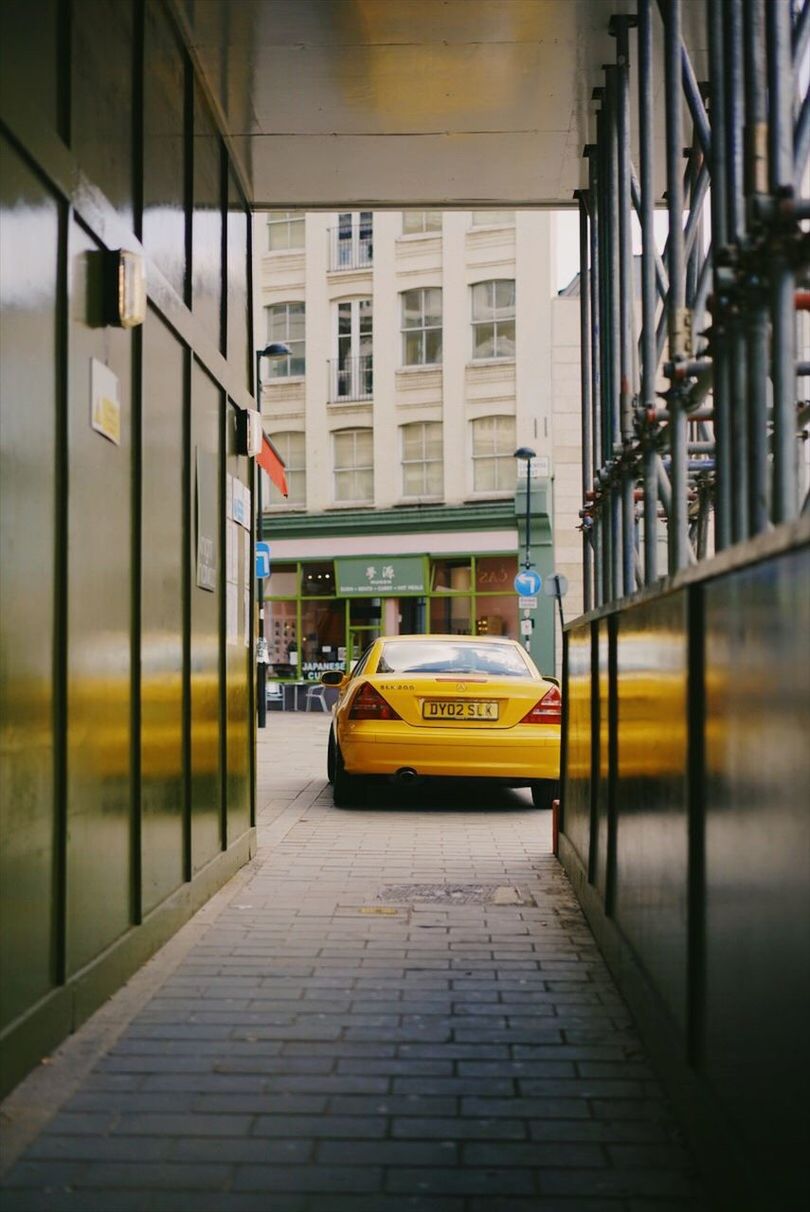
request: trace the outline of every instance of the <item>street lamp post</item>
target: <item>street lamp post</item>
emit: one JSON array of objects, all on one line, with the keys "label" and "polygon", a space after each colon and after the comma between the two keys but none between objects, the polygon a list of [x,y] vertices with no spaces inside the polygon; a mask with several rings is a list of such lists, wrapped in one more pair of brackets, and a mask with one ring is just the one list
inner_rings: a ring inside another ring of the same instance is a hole
[{"label": "street lamp post", "polygon": [[[266,725],[266,682],[268,658],[265,626],[263,578],[257,578],[258,637],[256,657],[257,663],[257,726],[263,729]],[[272,342],[263,349],[256,351],[255,394],[259,412],[261,416],[261,358],[266,357],[276,359],[290,355],[290,346],[282,342]],[[256,517],[254,547],[254,576],[255,574],[255,541],[261,540],[263,511],[262,496],[262,470],[257,466],[255,487],[256,505]]]},{"label": "street lamp post", "polygon": [[525,517],[526,537],[526,548],[524,566],[528,570],[532,565],[531,557],[530,528],[531,511],[530,506],[530,488],[531,466],[532,459],[536,457],[536,452],[528,447],[521,447],[513,453],[515,458],[526,460],[526,513]]}]

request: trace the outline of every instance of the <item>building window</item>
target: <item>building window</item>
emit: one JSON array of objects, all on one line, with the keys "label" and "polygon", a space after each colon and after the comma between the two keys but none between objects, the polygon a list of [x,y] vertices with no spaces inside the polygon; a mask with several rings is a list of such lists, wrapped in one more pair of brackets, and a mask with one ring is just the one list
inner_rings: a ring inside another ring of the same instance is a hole
[{"label": "building window", "polygon": [[269,211],[268,216],[268,251],[283,251],[304,248],[305,224],[304,212],[298,211]]},{"label": "building window", "polygon": [[301,302],[286,302],[265,307],[267,342],[283,342],[289,345],[291,352],[287,357],[265,359],[264,363],[266,376],[273,379],[300,376],[305,374],[305,304]]},{"label": "building window", "polygon": [[363,503],[371,503],[373,499],[373,432],[371,428],[339,430],[334,435],[335,502],[340,503],[348,502]]},{"label": "building window", "polygon": [[276,486],[271,483],[268,501],[268,505],[304,505],[306,501],[305,442],[305,436],[302,431],[273,433],[268,436],[285,464],[285,473],[288,489],[288,497],[284,497]]},{"label": "building window", "polygon": [[351,212],[338,213],[338,227],[330,229],[330,270],[335,271],[367,268],[373,264],[373,211],[363,211],[358,214]]},{"label": "building window", "polygon": [[442,426],[441,422],[420,422],[401,426],[402,448],[403,497],[441,496],[443,487],[443,449]]},{"label": "building window", "polygon": [[414,210],[403,212],[403,234],[419,234],[442,231],[442,212],[438,210]]},{"label": "building window", "polygon": [[515,418],[511,416],[490,416],[480,418],[472,422],[473,447],[473,487],[475,492],[514,491],[516,480],[516,466],[514,457],[515,443]]},{"label": "building window", "polygon": [[439,364],[442,359],[442,289],[434,287],[412,290],[402,293],[402,333],[403,365],[414,365]]},{"label": "building window", "polygon": [[477,210],[472,212],[472,226],[476,227],[481,226],[510,226],[515,224],[515,214],[514,210]]},{"label": "building window", "polygon": [[472,288],[473,359],[515,358],[515,281],[510,278],[477,283]]},{"label": "building window", "polygon": [[337,357],[331,364],[332,378],[330,396],[332,402],[371,399],[373,394],[373,301],[369,298],[339,301],[336,306],[336,335]]}]

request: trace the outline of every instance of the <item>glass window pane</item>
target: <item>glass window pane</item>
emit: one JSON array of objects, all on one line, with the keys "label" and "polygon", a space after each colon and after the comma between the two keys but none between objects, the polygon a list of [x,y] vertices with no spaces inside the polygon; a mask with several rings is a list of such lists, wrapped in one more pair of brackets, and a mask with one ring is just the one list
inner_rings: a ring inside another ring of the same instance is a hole
[{"label": "glass window pane", "polygon": [[403,458],[408,459],[418,459],[422,457],[423,445],[423,434],[424,432],[422,424],[411,424],[402,427],[402,444]]},{"label": "glass window pane", "polygon": [[423,464],[419,462],[415,463],[407,463],[403,464],[403,495],[408,496],[415,496],[422,495],[423,489]]},{"label": "glass window pane", "polygon": [[303,678],[310,681],[318,681],[323,671],[343,668],[342,662],[338,662],[338,649],[345,647],[345,609],[343,601],[325,601],[316,603],[307,603],[302,607],[301,624],[302,647],[301,656],[301,673]]},{"label": "glass window pane", "polygon": [[356,454],[355,465],[359,467],[370,467],[373,461],[373,432],[370,428],[356,431]]},{"label": "glass window pane", "polygon": [[428,463],[426,467],[425,485],[426,491],[429,495],[441,495],[443,488],[443,467],[441,462],[437,461]]},{"label": "glass window pane", "polygon": [[424,217],[424,211],[405,211],[403,214],[403,234],[419,233],[423,231]]},{"label": "glass window pane", "polygon": [[515,441],[515,418],[510,416],[495,417],[496,423],[495,436],[496,446],[499,453],[506,454],[513,456]]},{"label": "glass window pane", "polygon": [[357,494],[355,499],[359,501],[369,501],[373,499],[373,473],[371,468],[357,472]]},{"label": "glass window pane", "polygon": [[[275,678],[294,678],[297,674],[297,663],[299,647],[296,620],[297,606],[295,602],[280,602],[272,601],[266,602],[266,634],[270,667]],[[270,580],[272,587],[275,573],[273,573]],[[293,571],[293,581],[297,577]]]},{"label": "glass window pane", "polygon": [[338,303],[338,334],[350,335],[351,331],[351,303],[347,301]]},{"label": "glass window pane", "polygon": [[478,324],[474,326],[474,340],[473,357],[477,359],[490,358],[494,356],[495,345],[493,324]]},{"label": "glass window pane", "polygon": [[474,491],[493,491],[496,487],[496,472],[494,459],[477,459],[474,464]]},{"label": "glass window pane", "polygon": [[439,210],[430,210],[425,212],[425,229],[431,231],[442,231],[442,212]]},{"label": "glass window pane", "polygon": [[359,327],[361,335],[365,333],[370,334],[372,329],[373,304],[371,299],[360,300],[359,307]]},{"label": "glass window pane", "polygon": [[473,212],[472,222],[473,226],[496,225],[509,225],[514,223],[516,213],[512,210],[479,210]]},{"label": "glass window pane", "polygon": [[497,327],[497,335],[495,347],[495,356],[505,358],[514,358],[516,346],[515,343],[515,325],[514,321],[500,322]]},{"label": "glass window pane", "polygon": [[499,596],[481,596],[476,598],[476,634],[481,635],[504,636],[514,639],[519,639],[518,609],[518,600],[515,594]]},{"label": "glass window pane", "polygon": [[269,582],[265,581],[265,596],[294,597],[298,591],[298,575],[297,566],[293,564],[285,564],[271,565],[271,576]]},{"label": "glass window pane", "polygon": [[515,284],[514,280],[498,280],[494,282],[495,294],[495,305],[499,315],[509,314],[513,314],[515,305]]},{"label": "glass window pane", "polygon": [[442,360],[442,330],[438,328],[436,329],[428,330],[425,335],[425,357],[424,359],[426,364],[439,364]]},{"label": "glass window pane", "polygon": [[332,561],[322,561],[315,563],[307,563],[302,566],[302,586],[301,591],[303,596],[330,596],[335,594],[334,570]]},{"label": "glass window pane", "polygon": [[433,592],[440,591],[460,591],[469,590],[471,583],[471,563],[468,557],[456,557],[431,560],[431,587]]},{"label": "glass window pane", "polygon": [[345,431],[334,434],[335,448],[335,468],[346,468],[353,466],[354,456],[354,446],[353,435],[351,431]]},{"label": "glass window pane", "polygon": [[402,324],[404,328],[422,327],[422,292],[417,290],[410,291],[403,292],[402,297]]},{"label": "glass window pane", "polygon": [[473,453],[477,455],[487,453],[492,449],[494,430],[495,417],[483,417],[473,422]]},{"label": "glass window pane", "polygon": [[430,598],[430,631],[434,634],[470,634],[470,600],[467,596],[445,597],[438,596]]},{"label": "glass window pane", "polygon": [[493,284],[489,282],[476,283],[472,288],[473,314],[473,319],[477,321],[492,319],[492,288]]},{"label": "glass window pane", "polygon": [[438,422],[425,423],[425,452],[427,457],[431,459],[441,459],[443,452],[443,441],[442,424]]},{"label": "glass window pane", "polygon": [[442,293],[441,288],[429,288],[423,291],[424,299],[425,324],[428,326],[437,325],[441,325],[442,319]]},{"label": "glass window pane", "polygon": [[517,556],[509,554],[488,557],[479,557],[476,561],[476,590],[486,592],[503,591],[512,589],[514,578],[517,573]]},{"label": "glass window pane", "polygon": [[289,248],[304,248],[304,238],[305,226],[303,218],[299,218],[289,224]]},{"label": "glass window pane", "polygon": [[404,333],[403,352],[403,365],[417,365],[422,363],[423,359],[422,353],[423,347],[423,334],[421,331]]}]

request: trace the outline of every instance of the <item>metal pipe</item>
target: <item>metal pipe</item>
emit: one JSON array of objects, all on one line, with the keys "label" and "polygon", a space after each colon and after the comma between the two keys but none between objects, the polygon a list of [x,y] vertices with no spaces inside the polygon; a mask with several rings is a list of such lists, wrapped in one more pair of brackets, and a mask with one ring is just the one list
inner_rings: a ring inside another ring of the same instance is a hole
[{"label": "metal pipe", "polygon": [[803,99],[796,125],[794,137],[794,185],[797,191],[801,188],[810,152],[810,92]]},{"label": "metal pipe", "polygon": [[[590,338],[590,292],[588,210],[584,191],[577,191],[579,206],[580,270],[580,321],[582,446],[581,459],[583,500],[587,499],[587,493],[592,489],[592,408],[590,394],[591,385]],[[583,530],[583,601],[585,612],[592,608],[592,583],[591,550],[586,534]]]},{"label": "metal pipe", "polygon": [[[795,273],[784,249],[778,246],[772,260],[771,283],[771,374],[773,394],[773,471],[772,516],[776,524],[795,517],[798,507],[795,403],[796,391],[796,325],[793,301],[795,290]],[[766,9],[767,37],[767,74],[769,113],[769,190],[773,198],[793,184],[793,63],[791,43],[791,18],[789,5],[771,2]]]},{"label": "metal pipe", "polygon": [[608,400],[610,415],[608,454],[612,455],[614,448],[621,444],[621,418],[619,405],[621,376],[621,307],[620,294],[621,265],[619,243],[619,222],[620,202],[617,127],[617,69],[611,64],[605,70],[606,81],[607,155],[607,267],[609,350],[610,370]]},{"label": "metal pipe", "polygon": [[[727,189],[727,237],[730,245],[738,245],[743,236],[745,217],[745,204],[743,186],[743,81],[742,77],[743,43],[742,0],[726,0],[723,10],[724,21],[725,109]],[[741,318],[735,305],[728,309],[727,335],[729,356],[730,444],[729,466],[731,506],[731,538],[738,543],[748,537],[748,484],[747,461],[748,429],[745,405],[746,393],[746,348]]]},{"label": "metal pipe", "polygon": [[[748,474],[748,511],[749,533],[755,536],[768,526],[768,453],[767,442],[768,316],[766,283],[750,272],[746,280],[747,292],[745,322],[747,354]],[[744,0],[745,128],[745,187],[748,206],[751,211],[757,197],[768,192],[767,154],[768,142],[765,44],[764,35],[764,0]]]},{"label": "metal pipe", "polygon": [[805,0],[798,14],[791,33],[791,50],[794,67],[799,67],[810,45],[810,0]]},{"label": "metal pipe", "polygon": [[[710,119],[712,127],[711,178],[711,211],[712,245],[706,263],[716,270],[716,250],[726,246],[728,238],[727,133],[724,95],[725,88],[724,25],[722,5],[709,3],[707,10],[710,84]],[[730,381],[727,336],[721,286],[715,271],[713,277],[715,304],[712,320],[714,427],[716,450],[715,495],[715,548],[719,551],[729,546],[731,539],[730,452],[729,438],[730,412]]]},{"label": "metal pipe", "polygon": [[681,49],[682,65],[682,86],[694,125],[696,135],[702,151],[707,160],[711,158],[711,137],[709,121],[699,87],[686,45],[682,43]]},{"label": "metal pipe", "polygon": [[[639,61],[639,132],[641,177],[638,208],[642,238],[641,271],[642,319],[640,343],[641,355],[641,402],[645,411],[656,408],[655,388],[657,360],[655,317],[656,297],[656,253],[654,226],[654,100],[652,74],[653,65],[651,0],[639,0],[637,42]],[[644,507],[644,580],[648,586],[658,579],[657,508],[657,456],[652,441],[646,440],[644,447],[643,463]]]},{"label": "metal pipe", "polygon": [[[590,144],[586,149],[588,156],[589,183],[588,194],[591,205],[590,214],[590,268],[591,336],[592,406],[592,468],[595,472],[602,462],[601,414],[602,386],[601,361],[602,357],[601,338],[600,273],[600,241],[601,231],[599,219],[600,207],[599,201],[600,185],[597,148]],[[593,549],[598,552],[596,543]]]},{"label": "metal pipe", "polygon": [[[669,227],[668,248],[669,291],[667,309],[670,360],[677,361],[685,354],[685,286],[684,239],[682,226],[683,204],[683,182],[681,160],[683,144],[681,102],[681,0],[670,0],[667,9],[664,31],[667,181]],[[673,574],[688,564],[688,538],[686,420],[680,407],[679,392],[673,384],[670,393],[670,446],[672,458],[672,508],[669,521],[669,570]]]},{"label": "metal pipe", "polygon": [[[662,300],[666,297],[668,289],[668,282],[665,265],[656,245],[654,255],[655,278],[658,294]],[[642,222],[642,186],[631,162],[631,198],[640,223]],[[643,168],[641,171],[643,176]]]}]

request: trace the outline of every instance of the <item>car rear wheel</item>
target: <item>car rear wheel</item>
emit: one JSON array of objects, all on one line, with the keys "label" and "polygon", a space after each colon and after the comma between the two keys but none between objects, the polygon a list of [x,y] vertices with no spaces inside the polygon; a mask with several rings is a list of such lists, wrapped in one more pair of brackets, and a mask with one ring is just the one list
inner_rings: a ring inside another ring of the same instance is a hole
[{"label": "car rear wheel", "polygon": [[334,732],[330,729],[328,744],[327,759],[327,777],[330,784],[334,784],[335,774],[335,743]]},{"label": "car rear wheel", "polygon": [[346,807],[358,804],[362,800],[363,780],[359,777],[348,774],[345,769],[341,752],[339,747],[335,741],[335,756],[333,790],[333,802],[336,807]]},{"label": "car rear wheel", "polygon": [[552,806],[552,802],[559,797],[559,780],[539,780],[532,784],[531,790],[533,803],[535,808],[545,810],[550,810]]}]

